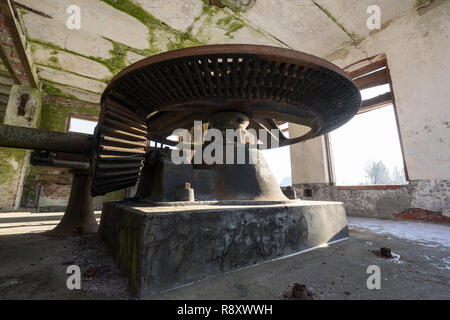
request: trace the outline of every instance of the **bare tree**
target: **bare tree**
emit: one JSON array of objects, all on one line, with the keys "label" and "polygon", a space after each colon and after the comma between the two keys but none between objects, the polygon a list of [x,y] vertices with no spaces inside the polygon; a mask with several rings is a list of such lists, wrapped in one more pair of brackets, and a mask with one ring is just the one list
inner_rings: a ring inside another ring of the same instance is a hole
[{"label": "bare tree", "polygon": [[391,180],[388,168],[386,166],[382,161],[378,161],[370,160],[368,164],[365,169],[367,183],[372,185],[389,184],[391,183]]},{"label": "bare tree", "polygon": [[403,169],[400,169],[396,166],[395,166],[391,174],[391,179],[393,184],[406,184],[407,182],[405,175],[405,173]]}]

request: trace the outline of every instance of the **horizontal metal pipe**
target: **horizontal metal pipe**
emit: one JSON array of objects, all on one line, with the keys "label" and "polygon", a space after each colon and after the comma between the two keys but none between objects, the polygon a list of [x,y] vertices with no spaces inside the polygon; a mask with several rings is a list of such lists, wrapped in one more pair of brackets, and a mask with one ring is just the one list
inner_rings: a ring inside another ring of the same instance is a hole
[{"label": "horizontal metal pipe", "polygon": [[92,144],[92,135],[76,133],[67,133],[31,128],[15,126],[0,124],[0,147],[5,147],[47,151],[58,152],[62,152],[84,154],[88,154],[91,152]]}]

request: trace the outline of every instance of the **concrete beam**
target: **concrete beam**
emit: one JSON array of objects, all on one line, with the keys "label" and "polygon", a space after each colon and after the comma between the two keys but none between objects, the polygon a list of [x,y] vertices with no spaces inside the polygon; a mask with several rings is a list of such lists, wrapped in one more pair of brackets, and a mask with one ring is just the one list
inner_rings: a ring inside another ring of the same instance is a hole
[{"label": "concrete beam", "polygon": [[4,125],[0,124],[0,146],[2,147],[17,148],[35,150],[41,150],[57,152],[63,152],[79,154],[87,154],[91,151],[92,135],[73,133],[67,133],[14,126]]}]

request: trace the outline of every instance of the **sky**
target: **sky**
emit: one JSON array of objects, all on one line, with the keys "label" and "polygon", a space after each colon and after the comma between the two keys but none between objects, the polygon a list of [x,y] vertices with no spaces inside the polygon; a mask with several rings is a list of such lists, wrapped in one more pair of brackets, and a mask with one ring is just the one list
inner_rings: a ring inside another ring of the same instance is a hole
[{"label": "sky", "polygon": [[278,182],[282,186],[287,186],[291,185],[291,169],[290,152],[290,148],[288,145],[287,147],[277,148],[278,149],[263,150],[262,152],[266,160],[274,175]]},{"label": "sky", "polygon": [[391,171],[396,167],[401,170],[403,169],[403,161],[393,107],[393,105],[365,113],[357,116],[347,124],[331,133],[330,138],[332,148],[334,168],[336,176],[336,181],[337,185],[353,185],[364,184],[365,180],[365,168],[369,161],[382,161]]},{"label": "sky", "polygon": [[82,119],[72,117],[70,120],[69,128],[69,132],[76,132],[80,133],[93,134],[95,128],[97,124],[97,121],[93,121]]}]

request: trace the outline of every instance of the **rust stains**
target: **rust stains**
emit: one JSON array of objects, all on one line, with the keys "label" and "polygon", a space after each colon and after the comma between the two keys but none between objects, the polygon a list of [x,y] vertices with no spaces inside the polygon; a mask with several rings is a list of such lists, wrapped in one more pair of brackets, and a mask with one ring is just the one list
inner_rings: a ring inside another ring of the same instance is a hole
[{"label": "rust stains", "polygon": [[412,208],[410,209],[404,210],[403,212],[395,214],[393,215],[397,218],[409,220],[413,220],[429,222],[446,223],[450,223],[450,218],[443,215],[442,216],[442,212],[438,211],[434,211],[425,209],[416,208]]}]

